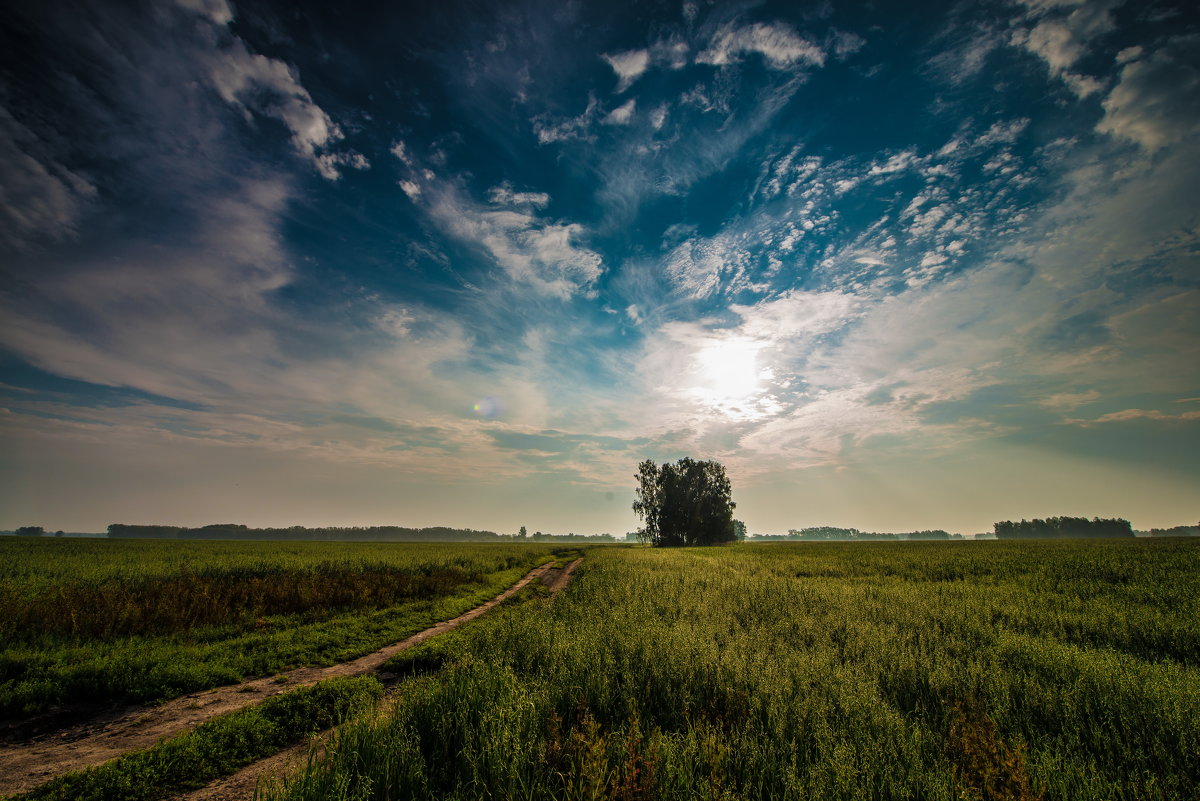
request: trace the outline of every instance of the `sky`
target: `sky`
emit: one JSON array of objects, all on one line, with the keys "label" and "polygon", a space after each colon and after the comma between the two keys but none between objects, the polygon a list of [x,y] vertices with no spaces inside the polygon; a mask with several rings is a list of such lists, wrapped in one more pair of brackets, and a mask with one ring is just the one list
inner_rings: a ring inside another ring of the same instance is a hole
[{"label": "sky", "polygon": [[996,520],[1068,515],[1128,518],[1137,529],[1195,523],[1200,514],[1200,15],[1190,3],[1053,0],[1001,2],[513,2],[329,3],[184,0],[50,3],[14,0],[0,25],[0,525],[98,532],[110,523],[457,526],[491,530],[622,534],[633,529],[634,474],[640,460],[717,459],[728,469],[739,516],[755,534],[828,524],[880,531],[986,532]]}]

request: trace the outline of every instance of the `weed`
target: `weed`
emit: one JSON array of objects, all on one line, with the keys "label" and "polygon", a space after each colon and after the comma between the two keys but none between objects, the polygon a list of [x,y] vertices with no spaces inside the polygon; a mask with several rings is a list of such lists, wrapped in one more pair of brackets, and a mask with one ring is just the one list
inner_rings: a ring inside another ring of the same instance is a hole
[{"label": "weed", "polygon": [[1174,800],[1200,796],[1200,542],[1139,541],[1119,542],[776,544],[690,550],[607,548],[589,551],[586,570],[552,603],[530,602],[501,607],[410,662],[439,667],[410,679],[392,716],[351,724],[305,772],[267,794],[272,799],[755,799],[1047,801]]},{"label": "weed", "polygon": [[76,701],[152,702],[301,666],[329,664],[355,658],[462,612],[496,594],[537,563],[552,559],[555,547],[459,544],[220,542],[70,540],[20,541],[5,537],[0,550],[0,717],[22,717]]},{"label": "weed", "polygon": [[950,723],[946,750],[955,767],[955,779],[960,791],[958,797],[964,801],[1040,801],[1042,796],[1031,789],[1024,752],[1021,746],[1011,747],[1000,738],[996,722],[982,710],[977,702],[968,703],[956,700],[950,707]]},{"label": "weed", "polygon": [[115,799],[150,801],[204,785],[309,734],[317,733],[371,707],[382,695],[383,687],[372,677],[332,679],[273,697],[259,704],[210,720],[192,731],[88,770],[67,774],[29,792],[13,797],[13,801],[97,801]]}]

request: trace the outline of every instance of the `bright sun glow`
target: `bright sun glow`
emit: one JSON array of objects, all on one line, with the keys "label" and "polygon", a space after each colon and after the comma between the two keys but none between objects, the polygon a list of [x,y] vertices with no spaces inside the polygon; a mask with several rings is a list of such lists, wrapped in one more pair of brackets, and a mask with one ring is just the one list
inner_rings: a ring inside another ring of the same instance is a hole
[{"label": "bright sun glow", "polygon": [[762,344],[746,338],[731,338],[709,343],[696,354],[696,360],[698,384],[693,387],[693,392],[704,402],[727,411],[733,411],[739,406],[747,403],[759,393],[761,373],[759,365],[759,353]]}]

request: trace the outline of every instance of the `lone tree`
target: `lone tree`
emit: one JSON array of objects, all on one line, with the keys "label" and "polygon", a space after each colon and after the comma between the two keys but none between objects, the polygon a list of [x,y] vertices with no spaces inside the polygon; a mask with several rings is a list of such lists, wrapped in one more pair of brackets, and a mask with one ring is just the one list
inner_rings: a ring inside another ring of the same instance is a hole
[{"label": "lone tree", "polygon": [[638,533],[639,538],[656,546],[685,546],[710,545],[736,541],[738,529],[732,515],[735,504],[731,499],[731,486],[722,465],[714,461],[698,461],[684,457],[675,464],[665,463],[659,466],[649,459],[639,464],[633,510],[646,524]]}]

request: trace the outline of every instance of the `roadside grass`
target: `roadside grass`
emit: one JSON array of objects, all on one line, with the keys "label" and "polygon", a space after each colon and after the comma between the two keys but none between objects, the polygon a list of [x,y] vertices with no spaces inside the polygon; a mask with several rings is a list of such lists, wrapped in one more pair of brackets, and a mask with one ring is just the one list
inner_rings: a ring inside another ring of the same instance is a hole
[{"label": "roadside grass", "polygon": [[690,550],[594,549],[569,589],[552,602],[506,605],[468,628],[397,655],[388,668],[411,677],[391,714],[344,725],[308,767],[282,786],[263,788],[267,801],[322,799],[876,799],[1097,801],[1200,798],[1200,543],[1176,540],[1122,542],[776,544]]},{"label": "roadside grass", "polygon": [[372,676],[349,678],[334,678],[274,696],[260,703],[210,720],[191,731],[87,770],[66,774],[26,793],[9,797],[14,801],[153,801],[203,786],[242,767],[374,707],[383,694],[383,686]]},{"label": "roadside grass", "polygon": [[474,607],[508,587],[533,566],[554,559],[555,546],[478,544],[157,542],[128,540],[0,542],[0,719],[23,718],[64,705],[87,702],[120,703],[158,702],[187,693],[309,665],[324,666],[355,658]]}]

